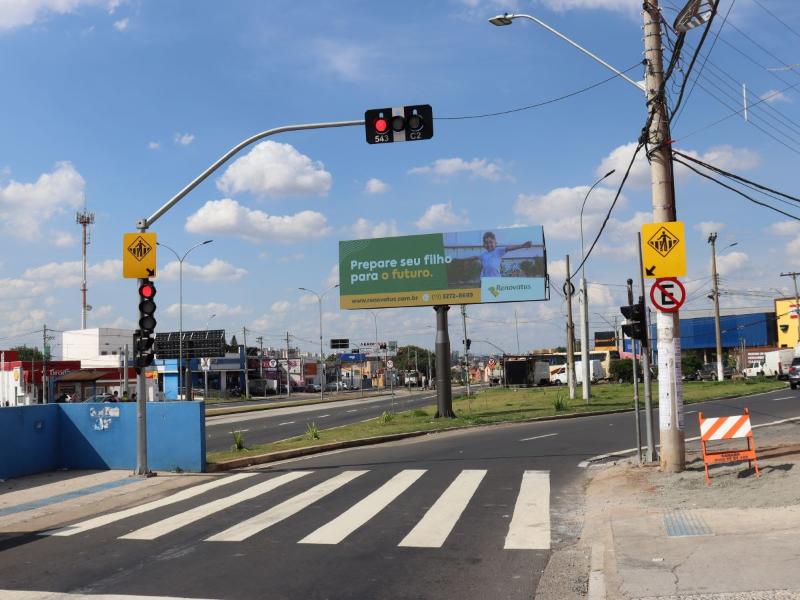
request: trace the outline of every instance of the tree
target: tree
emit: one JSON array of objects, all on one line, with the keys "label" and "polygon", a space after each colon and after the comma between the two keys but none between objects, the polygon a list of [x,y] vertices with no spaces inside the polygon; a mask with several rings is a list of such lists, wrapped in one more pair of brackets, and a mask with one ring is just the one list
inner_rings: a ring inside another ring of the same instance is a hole
[{"label": "tree", "polygon": [[[618,360],[611,360],[609,367],[609,378],[613,381],[620,381],[628,383],[633,383],[632,360],[630,359],[620,359]],[[640,382],[642,379],[642,372],[641,361],[637,361],[637,372]]]},{"label": "tree", "polygon": [[682,373],[685,375],[693,374],[702,369],[703,363],[701,356],[696,352],[689,351],[687,352],[683,352],[681,358],[681,365]]},{"label": "tree", "polygon": [[29,362],[32,360],[39,362],[44,361],[45,357],[43,353],[36,347],[19,346],[9,349],[18,353],[19,359],[20,361]]},{"label": "tree", "polygon": [[416,352],[416,363],[421,373],[428,375],[428,356],[430,353],[430,363],[432,369],[435,363],[435,353],[421,347],[410,345],[399,347],[396,356],[393,360],[395,369],[402,371],[413,371],[415,368],[415,350]]}]

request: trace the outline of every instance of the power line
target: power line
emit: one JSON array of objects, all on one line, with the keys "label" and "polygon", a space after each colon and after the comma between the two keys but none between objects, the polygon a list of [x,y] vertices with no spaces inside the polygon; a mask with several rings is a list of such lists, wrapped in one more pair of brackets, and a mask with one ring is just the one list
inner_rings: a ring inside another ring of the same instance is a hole
[{"label": "power line", "polygon": [[[435,120],[456,120],[475,119],[499,116],[520,112],[537,108],[570,98],[600,86],[610,81],[619,77],[618,73],[603,80],[583,88],[555,98],[550,99],[522,107],[502,111],[472,115],[449,117],[436,117]],[[621,72],[621,74],[625,74],[642,65],[641,61]]]},{"label": "power line", "polygon": [[780,23],[787,29],[796,36],[800,39],[800,34],[796,30],[791,27],[783,20],[758,1],[760,0],[753,0],[754,3]]}]

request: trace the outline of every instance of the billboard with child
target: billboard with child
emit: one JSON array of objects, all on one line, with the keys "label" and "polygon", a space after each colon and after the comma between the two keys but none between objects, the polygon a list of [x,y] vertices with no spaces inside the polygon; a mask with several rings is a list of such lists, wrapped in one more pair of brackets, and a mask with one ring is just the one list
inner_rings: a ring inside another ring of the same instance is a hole
[{"label": "billboard with child", "polygon": [[344,309],[361,309],[546,300],[549,295],[544,235],[542,226],[534,226],[461,232],[426,234],[339,242],[340,306]]}]

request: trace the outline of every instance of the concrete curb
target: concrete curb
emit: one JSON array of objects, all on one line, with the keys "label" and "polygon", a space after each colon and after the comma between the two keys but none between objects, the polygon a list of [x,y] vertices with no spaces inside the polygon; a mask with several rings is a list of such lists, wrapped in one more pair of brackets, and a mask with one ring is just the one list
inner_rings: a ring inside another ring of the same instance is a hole
[{"label": "concrete curb", "polygon": [[[293,449],[245,457],[212,463],[206,462],[206,472],[218,472],[317,454],[335,450],[383,443],[431,434],[468,429],[473,429],[503,425],[517,424],[597,416],[631,412],[636,410],[632,407],[628,408],[601,411],[569,413],[562,415],[557,415],[538,417],[516,421],[463,426],[386,435],[339,442],[304,448]],[[699,401],[693,404],[728,399],[732,396],[727,396]],[[757,392],[748,395],[756,395],[770,393],[775,390],[765,392]],[[623,450],[613,454],[620,454],[624,455],[627,451]],[[599,457],[592,457],[587,463]],[[630,448],[630,453],[636,450]]]},{"label": "concrete curb", "polygon": [[217,416],[241,414],[265,410],[273,410],[283,408],[289,408],[301,406],[329,404],[333,403],[358,399],[362,399],[379,398],[384,396],[388,397],[390,394],[374,394],[361,397],[357,396],[342,398],[333,398],[322,401],[315,399],[281,402],[277,402],[273,405],[242,406],[234,407],[210,407],[206,404],[205,416],[209,417],[213,416]]}]

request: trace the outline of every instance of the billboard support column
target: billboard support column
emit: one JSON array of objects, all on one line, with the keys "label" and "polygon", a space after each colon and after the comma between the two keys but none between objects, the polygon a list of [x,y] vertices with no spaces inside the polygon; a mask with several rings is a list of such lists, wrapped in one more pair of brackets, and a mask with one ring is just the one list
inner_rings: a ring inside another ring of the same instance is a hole
[{"label": "billboard support column", "polygon": [[452,406],[452,394],[450,376],[450,348],[447,311],[451,308],[447,305],[435,305],[437,327],[436,332],[436,365],[437,411],[434,418],[455,418]]}]

